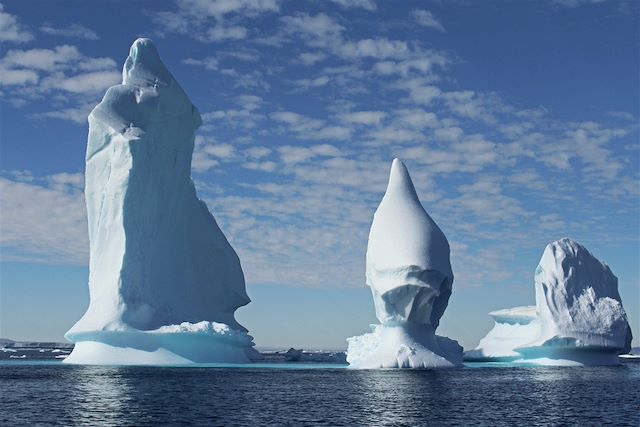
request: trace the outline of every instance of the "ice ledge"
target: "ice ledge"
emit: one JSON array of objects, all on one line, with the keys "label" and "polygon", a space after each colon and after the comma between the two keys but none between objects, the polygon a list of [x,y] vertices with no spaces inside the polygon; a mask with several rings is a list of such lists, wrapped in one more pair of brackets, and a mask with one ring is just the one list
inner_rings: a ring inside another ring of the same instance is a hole
[{"label": "ice ledge", "polygon": [[348,338],[347,362],[352,369],[406,368],[419,369],[436,369],[462,367],[462,347],[455,341],[448,338],[435,335],[431,329],[420,326],[406,324],[393,326],[385,325],[371,325],[372,332],[364,335]]},{"label": "ice ledge", "polygon": [[91,331],[67,333],[66,338],[76,343],[73,351],[63,363],[106,365],[177,365],[199,363],[249,363],[255,352],[251,336],[243,331],[233,329],[223,323],[203,321],[196,323],[184,322],[180,324],[164,326],[154,330],[144,331],[127,327],[118,328],[113,330]]}]

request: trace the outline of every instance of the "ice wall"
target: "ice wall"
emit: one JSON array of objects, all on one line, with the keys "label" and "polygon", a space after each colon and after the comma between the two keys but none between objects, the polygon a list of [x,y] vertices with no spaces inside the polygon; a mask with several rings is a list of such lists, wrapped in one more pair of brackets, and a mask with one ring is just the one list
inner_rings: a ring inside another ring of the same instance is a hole
[{"label": "ice wall", "polygon": [[406,167],[399,159],[394,159],[391,168],[387,190],[375,214],[370,231],[366,259],[366,284],[371,288],[377,317],[381,324],[372,326],[372,333],[349,338],[347,360],[353,368],[399,367],[422,368],[449,367],[460,365],[462,350],[455,341],[434,335],[446,307],[452,290],[453,276],[449,258],[450,250],[446,237],[421,205]]},{"label": "ice wall", "polygon": [[[163,64],[155,47],[150,39],[138,39],[133,44],[124,65],[122,83],[108,89],[103,99],[89,115],[89,133],[86,157],[85,190],[90,239],[89,308],[82,318],[67,332],[66,337],[77,345],[67,361],[78,363],[108,363],[109,348],[120,361],[124,346],[140,352],[131,361],[162,363],[163,357],[145,358],[146,353],[172,353],[166,361],[247,362],[245,350],[252,346],[251,338],[234,317],[235,309],[249,303],[239,259],[204,203],[198,199],[190,174],[195,132],[201,123],[201,116],[180,86]],[[92,350],[100,342],[100,352]]]},{"label": "ice wall", "polygon": [[[585,247],[570,239],[565,238],[547,245],[535,273],[536,315],[525,326],[509,327],[497,318],[495,326],[475,350],[465,353],[465,359],[499,358],[514,352],[521,361],[549,364],[605,365],[619,363],[617,355],[629,352],[632,335],[618,290],[618,280],[607,265],[595,258]],[[507,329],[510,333],[510,339],[499,339]]]}]

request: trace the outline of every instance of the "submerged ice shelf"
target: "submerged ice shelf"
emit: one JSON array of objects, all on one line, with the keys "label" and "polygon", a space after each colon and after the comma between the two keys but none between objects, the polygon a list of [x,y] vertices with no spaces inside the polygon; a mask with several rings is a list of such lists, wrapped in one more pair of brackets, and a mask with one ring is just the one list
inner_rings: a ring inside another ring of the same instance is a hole
[{"label": "submerged ice shelf", "polygon": [[480,342],[477,348],[465,353],[465,360],[472,361],[511,360],[549,365],[607,365],[620,363],[617,355],[629,352],[632,338],[631,332],[618,290],[618,281],[607,265],[599,261],[585,248],[573,240],[565,238],[547,245],[535,273],[536,305],[496,311],[489,314],[495,319],[495,326]]},{"label": "submerged ice shelf", "polygon": [[254,354],[252,339],[234,317],[234,310],[249,303],[240,261],[205,204],[197,196],[191,176],[191,165],[195,133],[201,122],[201,116],[180,86],[163,64],[155,47],[149,39],[138,39],[133,44],[124,65],[122,83],[108,89],[103,99],[89,115],[89,132],[86,157],[85,190],[90,239],[89,307],[84,315],[65,335],[77,345],[66,361],[70,363],[141,363],[166,364],[194,362],[247,362]]},{"label": "submerged ice shelf", "polygon": [[462,348],[453,340],[435,335],[435,331],[446,308],[452,291],[453,275],[449,259],[450,251],[448,242],[444,234],[422,207],[406,167],[399,159],[393,159],[387,190],[374,216],[370,232],[366,257],[366,283],[371,289],[377,317],[381,324],[372,326],[372,332],[364,335],[348,338],[347,362],[354,368],[439,368],[460,366],[462,362]]}]

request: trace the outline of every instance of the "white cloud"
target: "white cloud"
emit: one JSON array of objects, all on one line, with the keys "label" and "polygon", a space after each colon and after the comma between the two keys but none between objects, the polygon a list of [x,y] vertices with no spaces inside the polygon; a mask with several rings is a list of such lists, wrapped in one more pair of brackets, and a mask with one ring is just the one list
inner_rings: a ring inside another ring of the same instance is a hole
[{"label": "white cloud", "polygon": [[0,86],[5,89],[0,95],[5,100],[17,106],[23,106],[37,101],[47,96],[50,101],[47,105],[48,111],[33,113],[36,117],[68,120],[81,124],[86,123],[86,115],[98,100],[97,96],[113,85],[121,82],[121,73],[117,70],[115,61],[107,57],[89,57],[82,54],[77,47],[70,45],[62,45],[48,49],[38,48],[22,50],[14,49],[7,51],[0,61]]},{"label": "white cloud", "polygon": [[219,20],[223,20],[227,15],[234,14],[241,14],[247,16],[255,16],[267,12],[279,12],[279,0],[180,0],[176,0],[178,8],[190,15],[201,17],[213,17]]},{"label": "white cloud", "polygon": [[[110,58],[94,58],[83,56],[75,46],[64,45],[49,49],[9,50],[0,60],[0,67],[10,77],[4,78],[5,84],[26,85],[40,83],[38,89],[43,91],[56,90],[62,90],[76,93],[93,92],[104,89],[120,80],[120,73],[115,70],[116,62]],[[70,76],[64,73],[75,70],[91,71]]]},{"label": "white cloud", "polygon": [[75,46],[67,45],[63,45],[50,49],[9,50],[0,61],[1,65],[7,68],[25,68],[44,71],[53,71],[69,67],[72,64],[77,62],[82,56],[79,51]]},{"label": "white cloud", "polygon": [[310,46],[322,48],[334,48],[342,43],[342,34],[346,29],[333,18],[324,13],[320,13],[314,16],[304,13],[298,13],[291,16],[285,16],[280,19],[283,25],[284,32],[290,35],[295,35],[300,37],[307,41]]},{"label": "white cloud", "polygon": [[609,0],[551,0],[556,5],[571,8],[576,8],[584,5],[588,5],[604,3]]},{"label": "white cloud", "polygon": [[426,10],[413,10],[412,14],[417,23],[422,26],[444,32],[445,31],[444,27],[433,15],[430,11]]},{"label": "white cloud", "polygon": [[623,166],[620,161],[611,158],[611,153],[607,146],[611,141],[626,136],[627,130],[620,128],[604,128],[593,122],[583,122],[579,123],[571,123],[562,135],[551,141],[538,144],[536,148],[538,160],[550,166],[565,170],[571,168],[571,159],[579,159],[583,165],[583,172],[594,178],[611,180],[617,177]]},{"label": "white cloud", "polygon": [[234,149],[232,145],[225,143],[219,144],[210,144],[203,147],[203,151],[208,154],[215,157],[222,159],[230,159],[234,157]]},{"label": "white cloud", "polygon": [[71,121],[78,124],[87,124],[87,119],[89,114],[96,104],[94,103],[89,103],[78,107],[66,108],[58,109],[42,113],[37,114],[37,117],[53,118]]},{"label": "white cloud", "polygon": [[174,33],[183,34],[205,43],[245,39],[249,34],[249,30],[245,27],[228,22],[239,17],[254,18],[265,13],[279,12],[279,0],[176,0],[177,10],[173,11],[155,12],[150,13],[156,24],[158,31],[162,33]]},{"label": "white cloud", "polygon": [[373,0],[330,0],[333,2],[343,7],[348,8],[360,8],[369,11],[375,11],[377,8],[376,2]]},{"label": "white cloud", "polygon": [[488,97],[484,97],[470,90],[458,91],[447,92],[442,95],[443,100],[448,107],[450,109],[458,115],[491,124],[496,122],[496,120],[493,114],[495,107],[492,102],[495,101]]},{"label": "white cloud", "polygon": [[300,54],[298,58],[304,65],[313,65],[327,58],[327,55],[323,53],[319,52],[306,52],[301,54]]},{"label": "white cloud", "polygon": [[10,86],[14,85],[19,86],[35,84],[38,82],[39,78],[38,74],[34,70],[16,69],[7,69],[0,65],[0,86]]},{"label": "white cloud", "polygon": [[420,105],[430,105],[431,103],[442,95],[442,91],[438,87],[431,84],[430,81],[423,78],[414,78],[401,81],[397,84],[398,88],[407,90],[409,93],[409,99],[414,103]]},{"label": "white cloud", "polygon": [[401,59],[409,57],[411,53],[409,46],[405,41],[391,40],[382,37],[374,39],[365,39],[357,41],[345,41],[336,47],[336,52],[341,56],[345,58],[368,58],[385,59],[390,58]]},{"label": "white cloud", "polygon": [[5,178],[0,178],[0,192],[2,196],[2,215],[0,215],[0,244],[2,248],[2,257],[4,261],[40,262],[56,264],[78,264],[85,265],[88,261],[88,244],[86,214],[83,195],[80,189],[83,179],[81,174],[58,174],[46,178],[43,184],[30,183],[13,181]]},{"label": "white cloud", "polygon": [[200,66],[208,70],[215,71],[219,69],[219,59],[212,57],[207,57],[202,59],[188,58],[183,60],[182,63],[189,65]]},{"label": "white cloud", "polygon": [[289,164],[299,163],[307,161],[318,156],[327,157],[338,157],[343,154],[334,146],[327,144],[322,144],[320,145],[314,145],[309,147],[291,146],[284,146],[278,147],[277,151],[279,152],[281,159],[284,163]]},{"label": "white cloud", "polygon": [[121,74],[116,71],[97,71],[79,74],[72,76],[67,76],[62,73],[55,73],[48,77],[42,80],[42,88],[46,90],[60,90],[78,94],[98,94],[105,91],[108,88],[120,82],[122,78]]},{"label": "white cloud", "polygon": [[98,40],[99,38],[96,32],[80,24],[76,23],[70,25],[66,27],[58,28],[54,27],[50,24],[47,23],[40,27],[40,31],[46,34],[56,36],[74,38],[81,38],[89,40]]},{"label": "white cloud", "polygon": [[351,129],[343,126],[333,125],[327,125],[326,121],[307,117],[294,112],[286,111],[281,111],[269,115],[274,121],[285,124],[290,132],[293,132],[298,139],[309,140],[346,140],[350,138],[351,134]]},{"label": "white cloud", "polygon": [[285,111],[280,112],[276,112],[271,114],[271,118],[279,122],[285,123],[291,127],[294,131],[299,132],[304,132],[319,129],[324,123],[320,120],[308,118],[295,112]]},{"label": "white cloud", "polygon": [[321,87],[325,86],[329,83],[330,79],[328,76],[321,76],[311,79],[302,79],[294,80],[293,83],[299,88],[303,90]]},{"label": "white cloud", "polygon": [[340,120],[346,123],[352,124],[369,125],[375,125],[379,124],[386,115],[386,113],[381,111],[359,111],[357,112],[353,112],[341,114],[339,117]]},{"label": "white cloud", "polygon": [[396,117],[399,123],[404,126],[409,126],[421,130],[427,128],[433,128],[439,125],[439,121],[437,116],[434,112],[429,112],[419,108],[413,109],[400,109],[395,111]]},{"label": "white cloud", "polygon": [[0,2],[0,42],[9,42],[22,43],[30,41],[34,39],[34,37],[30,30],[24,25],[20,23],[17,17],[8,13],[4,10],[4,6]]},{"label": "white cloud", "polygon": [[220,26],[222,25],[210,28],[205,32],[205,40],[220,42],[218,41],[233,40],[240,40],[246,38],[248,34],[248,30],[244,27],[240,26]]},{"label": "white cloud", "polygon": [[228,161],[236,157],[236,153],[234,148],[231,144],[225,143],[220,143],[209,137],[205,137],[198,135],[195,139],[195,146],[192,161],[192,167],[195,172],[203,172],[219,165],[221,162]]},{"label": "white cloud", "polygon": [[272,172],[277,169],[277,164],[272,161],[268,161],[258,162],[250,161],[249,162],[245,162],[242,166],[247,169],[253,170],[257,170],[265,172]]},{"label": "white cloud", "polygon": [[267,91],[270,87],[269,83],[265,80],[262,72],[256,69],[254,69],[248,72],[242,73],[232,68],[222,66],[219,58],[211,57],[206,57],[202,59],[187,58],[182,61],[185,64],[195,66],[199,66],[211,71],[215,71],[222,75],[232,79],[234,87],[239,87],[247,89],[252,88],[258,88]]},{"label": "white cloud", "polygon": [[271,153],[271,149],[268,149],[270,148],[259,146],[256,146],[245,149],[244,152],[248,158],[253,159],[259,159],[264,157]]},{"label": "white cloud", "polygon": [[409,59],[401,61],[382,61],[375,64],[373,70],[382,75],[390,75],[397,74],[405,77],[412,73],[415,73],[425,75],[430,75],[436,66],[443,68],[448,65],[449,61],[446,55],[440,52],[432,51],[426,51],[421,53],[421,57],[413,59]]}]

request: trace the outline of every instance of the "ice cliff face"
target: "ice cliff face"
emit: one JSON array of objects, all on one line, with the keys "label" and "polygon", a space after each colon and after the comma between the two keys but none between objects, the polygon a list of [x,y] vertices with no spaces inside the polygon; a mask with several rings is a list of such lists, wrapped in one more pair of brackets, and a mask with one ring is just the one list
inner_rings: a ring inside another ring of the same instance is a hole
[{"label": "ice cliff face", "polygon": [[[133,44],[123,69],[123,83],[109,88],[102,101],[90,114],[86,166],[85,192],[89,227],[90,249],[90,304],[86,313],[67,334],[67,338],[76,342],[95,339],[101,332],[134,331],[155,331],[182,323],[216,322],[245,333],[234,317],[234,311],[249,302],[239,259],[204,203],[198,199],[190,174],[195,132],[201,123],[201,116],[180,86],[163,64],[153,43],[147,39],[138,39]],[[188,333],[198,335],[198,328],[194,326]],[[205,336],[215,336],[210,330]]]},{"label": "ice cliff face", "polygon": [[572,341],[577,346],[589,346],[618,349],[626,353],[630,350],[632,335],[618,290],[618,280],[607,265],[599,261],[585,248],[576,242],[566,238],[549,244],[546,248],[535,273],[536,305],[542,328],[537,344],[541,345],[550,340],[560,337]]},{"label": "ice cliff face", "polygon": [[[574,362],[578,364],[618,364],[617,354],[629,352],[632,335],[618,290],[618,281],[607,265],[595,258],[585,247],[570,239],[565,238],[547,245],[535,273],[536,315],[518,326],[509,327],[503,318],[495,317],[496,325],[477,347],[464,356],[469,359],[485,359],[509,357],[537,360],[543,359],[545,363],[559,363]],[[508,331],[509,339],[500,340]]]},{"label": "ice cliff face", "polygon": [[400,160],[394,159],[391,168],[387,190],[374,216],[370,232],[366,260],[366,284],[371,288],[377,317],[382,325],[374,325],[372,333],[348,339],[349,346],[347,359],[351,366],[359,368],[395,367],[451,367],[461,363],[461,348],[453,341],[434,335],[446,307],[452,290],[453,276],[449,258],[450,252],[448,241],[442,232],[421,205],[406,167]]}]

